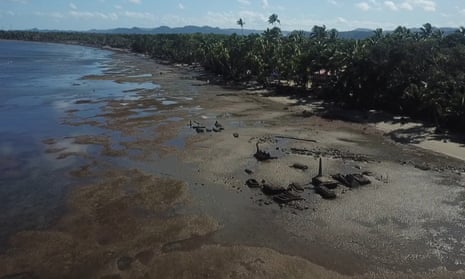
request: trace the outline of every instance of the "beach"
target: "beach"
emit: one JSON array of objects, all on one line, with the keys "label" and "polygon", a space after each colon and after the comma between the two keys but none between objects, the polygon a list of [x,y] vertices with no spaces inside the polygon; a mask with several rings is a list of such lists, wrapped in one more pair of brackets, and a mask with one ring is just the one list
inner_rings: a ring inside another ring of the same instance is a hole
[{"label": "beach", "polygon": [[[10,236],[4,253],[0,254],[0,278],[464,278],[465,249],[463,200],[465,183],[464,145],[456,142],[448,142],[427,135],[416,142],[402,142],[392,135],[409,126],[395,126],[392,121],[354,122],[327,116],[321,103],[303,98],[277,96],[270,91],[212,84],[208,75],[197,67],[157,62],[146,57],[124,53],[115,53],[103,73],[83,76],[77,84],[95,81],[113,82],[128,87],[122,95],[76,96],[63,107],[60,124],[70,130],[88,128],[88,134],[43,135],[40,139],[44,156],[49,160],[69,166],[64,177],[74,183],[64,197],[64,211],[45,229],[17,231]],[[371,184],[357,188],[337,187],[337,199],[323,200],[310,182],[317,174],[320,157],[325,175],[344,173],[365,173]],[[245,182],[250,179],[286,187],[291,184],[302,185],[301,201],[281,205],[257,188],[248,187]],[[260,162],[255,157],[257,144],[276,159]],[[294,168],[295,163],[309,168]]]}]

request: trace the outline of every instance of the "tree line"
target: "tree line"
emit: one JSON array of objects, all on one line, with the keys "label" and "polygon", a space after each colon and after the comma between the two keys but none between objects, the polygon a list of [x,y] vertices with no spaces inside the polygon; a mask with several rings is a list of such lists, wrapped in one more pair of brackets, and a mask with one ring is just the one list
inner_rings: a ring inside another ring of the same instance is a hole
[{"label": "tree line", "polygon": [[[285,36],[278,26],[280,22],[276,14],[269,17],[270,27],[260,34],[242,35],[182,34],[133,35],[111,34],[95,34],[72,32],[52,32],[0,31],[0,39],[76,43],[94,46],[108,46],[127,49],[156,58],[178,63],[202,65],[209,72],[222,76],[226,81],[242,83],[252,82],[265,87],[286,87],[299,90],[300,94],[311,94],[318,93],[320,97],[329,99],[340,104],[363,109],[380,109],[430,121],[439,127],[465,130],[465,68],[463,64],[465,60],[465,28],[461,27],[455,33],[447,35],[427,23],[421,27],[419,32],[413,32],[408,28],[400,26],[391,32],[385,32],[381,29],[376,29],[371,37],[361,40],[339,39],[337,30],[333,29],[328,30],[325,26],[314,26],[310,32],[295,31]],[[245,22],[240,18],[237,22],[242,28]]]}]

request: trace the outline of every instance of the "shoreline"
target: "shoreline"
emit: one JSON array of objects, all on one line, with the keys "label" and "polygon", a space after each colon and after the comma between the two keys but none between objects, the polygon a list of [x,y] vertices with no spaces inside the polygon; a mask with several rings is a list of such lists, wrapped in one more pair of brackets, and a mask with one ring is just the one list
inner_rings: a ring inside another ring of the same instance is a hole
[{"label": "shoreline", "polygon": [[[434,246],[425,243],[433,229],[422,227],[439,220],[450,224],[462,220],[458,206],[444,205],[445,200],[452,202],[462,182],[460,176],[447,169],[443,172],[425,171],[397,162],[406,158],[419,162],[433,157],[432,168],[447,164],[458,167],[462,164],[414,147],[389,143],[379,131],[362,124],[326,120],[317,116],[303,117],[302,112],[308,107],[297,107],[244,90],[233,90],[207,84],[194,78],[191,71],[129,54],[116,53],[111,67],[116,73],[92,77],[134,84],[136,90],[141,83],[150,82],[160,84],[158,89],[139,89],[128,93],[128,98],[100,100],[101,113],[86,120],[80,112],[96,104],[76,100],[74,109],[66,112],[67,125],[88,125],[122,133],[119,137],[92,135],[71,138],[76,144],[102,147],[101,153],[82,165],[76,166],[75,176],[90,181],[75,189],[68,200],[71,213],[64,216],[57,225],[44,232],[24,232],[14,236],[8,258],[0,254],[0,266],[6,266],[1,276],[21,271],[19,263],[29,263],[34,272],[41,271],[53,277],[88,268],[89,277],[119,276],[132,277],[147,273],[169,278],[180,277],[183,269],[195,274],[222,277],[237,274],[248,277],[343,278],[410,277],[409,269],[416,270],[417,277],[460,278],[460,273],[433,270],[442,267],[433,250],[448,246],[443,241],[448,237],[461,238],[444,232],[437,233]],[[336,201],[324,201],[309,188],[305,189],[304,210],[277,206],[261,193],[244,185],[245,180],[250,177],[243,169],[252,169],[254,177],[278,184],[297,182],[304,184],[314,175],[318,162],[314,156],[292,154],[291,148],[302,148],[320,152],[325,159],[325,172],[369,170],[373,173],[373,186],[341,193]],[[216,120],[224,125],[225,131],[220,133],[196,133],[187,125],[191,119],[212,127]],[[262,142],[261,147],[279,157],[276,161],[261,163],[252,158],[256,141]],[[297,162],[309,165],[309,171],[294,170],[288,167]],[[88,259],[78,257],[70,263],[61,258],[69,253],[75,255],[85,254]],[[368,162],[349,160],[353,154],[369,157]],[[58,147],[62,139],[47,142],[50,148]],[[310,139],[316,142],[277,138],[282,135],[298,139]],[[138,70],[124,71],[128,65],[137,65]],[[57,150],[56,155],[68,155],[67,150]],[[379,181],[387,173],[390,182]],[[419,257],[413,263],[408,255]],[[398,249],[407,244],[411,249]],[[57,263],[48,262],[50,255]],[[460,257],[452,252],[447,255]]]}]

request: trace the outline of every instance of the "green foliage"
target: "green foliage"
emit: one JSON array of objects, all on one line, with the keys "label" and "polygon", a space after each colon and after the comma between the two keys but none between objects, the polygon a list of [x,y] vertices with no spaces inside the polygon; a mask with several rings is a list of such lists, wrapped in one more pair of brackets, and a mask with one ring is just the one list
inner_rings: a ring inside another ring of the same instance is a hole
[{"label": "green foliage", "polygon": [[[465,28],[461,27],[454,33],[446,36],[429,24],[424,24],[417,34],[400,25],[391,34],[377,28],[372,37],[364,40],[340,40],[336,29],[327,30],[325,26],[314,26],[311,32],[295,31],[285,36],[276,25],[280,21],[275,13],[269,17],[269,23],[273,26],[262,33],[245,36],[232,35],[194,34],[132,35],[87,34],[74,32],[60,33],[47,33],[23,31],[0,31],[0,39],[6,39],[74,43],[100,47],[105,46],[128,49],[134,52],[145,54],[151,57],[181,63],[198,63],[210,72],[223,76],[226,81],[245,82],[253,81],[264,86],[288,85],[300,87],[310,94],[317,91],[325,98],[330,98],[340,103],[367,109],[381,109],[427,119],[437,124],[464,130],[465,124],[465,69],[462,61],[465,61]],[[237,22],[242,28],[245,22],[240,18]]]}]

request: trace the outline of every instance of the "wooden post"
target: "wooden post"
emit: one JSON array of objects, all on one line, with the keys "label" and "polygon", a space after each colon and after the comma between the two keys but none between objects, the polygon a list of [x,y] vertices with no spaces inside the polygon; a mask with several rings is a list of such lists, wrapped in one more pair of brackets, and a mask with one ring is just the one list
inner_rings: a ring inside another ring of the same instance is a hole
[{"label": "wooden post", "polygon": [[322,163],[322,159],[320,156],[319,161],[319,166],[318,177],[322,177],[323,176]]}]

